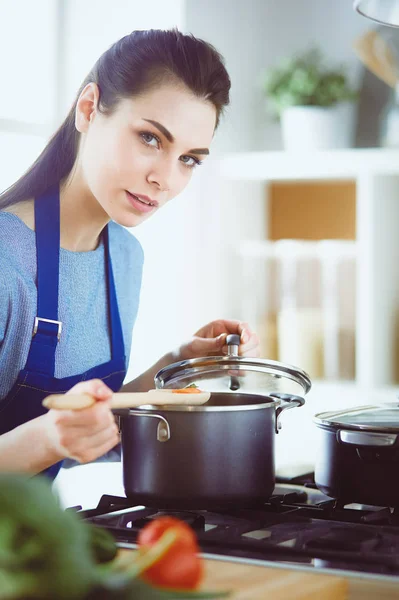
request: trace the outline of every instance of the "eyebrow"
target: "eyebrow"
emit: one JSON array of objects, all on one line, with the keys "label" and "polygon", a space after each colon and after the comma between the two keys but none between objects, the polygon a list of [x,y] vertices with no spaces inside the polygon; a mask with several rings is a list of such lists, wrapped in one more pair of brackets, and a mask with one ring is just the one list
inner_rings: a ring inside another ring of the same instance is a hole
[{"label": "eyebrow", "polygon": [[[143,118],[143,120],[149,123],[150,123],[158,129],[165,137],[170,143],[174,143],[175,139],[173,135],[160,123],[154,120]],[[209,155],[209,149],[207,148],[195,148],[188,151],[188,152],[196,154],[200,154]]]}]

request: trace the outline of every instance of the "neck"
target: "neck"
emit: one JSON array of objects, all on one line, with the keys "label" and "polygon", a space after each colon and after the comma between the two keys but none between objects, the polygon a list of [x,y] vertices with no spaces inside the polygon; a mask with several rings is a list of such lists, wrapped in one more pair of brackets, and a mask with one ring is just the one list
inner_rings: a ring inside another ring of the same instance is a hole
[{"label": "neck", "polygon": [[61,183],[60,190],[60,219],[61,223],[60,240],[60,246],[65,249],[77,252],[81,252],[90,251],[96,249],[99,243],[101,232],[110,220],[108,215],[101,206],[85,184],[79,172],[72,172],[66,180]]}]

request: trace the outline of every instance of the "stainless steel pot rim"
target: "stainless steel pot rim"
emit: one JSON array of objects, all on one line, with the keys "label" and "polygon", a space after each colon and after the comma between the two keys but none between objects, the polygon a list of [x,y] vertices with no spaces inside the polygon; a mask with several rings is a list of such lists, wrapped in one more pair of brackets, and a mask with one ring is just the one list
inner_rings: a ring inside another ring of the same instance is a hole
[{"label": "stainless steel pot rim", "polygon": [[220,372],[220,376],[227,376],[226,371],[248,371],[257,372],[279,378],[286,378],[295,382],[301,386],[305,395],[311,388],[311,380],[306,372],[292,365],[270,360],[247,357],[221,356],[214,356],[212,357],[202,357],[178,362],[169,365],[160,370],[156,375],[154,380],[156,387],[160,388],[164,387],[172,382],[195,380],[197,375],[199,380],[205,375],[209,373],[216,373]]},{"label": "stainless steel pot rim", "polygon": [[[313,421],[317,426],[343,430],[350,430],[370,432],[399,433],[399,404],[397,403],[386,403],[370,405],[364,405],[349,409],[345,409],[338,411],[331,411],[319,413],[313,417]],[[386,411],[395,409],[398,413],[397,415],[398,421],[396,424],[387,420],[387,424],[378,424],[372,421],[369,423],[357,423],[343,420],[343,417],[352,415],[357,416],[361,414],[365,414],[379,411],[382,415]]]},{"label": "stainless steel pot rim", "polygon": [[278,407],[281,403],[281,401],[276,399],[264,403],[243,405],[210,406],[203,405],[197,406],[175,405],[143,405],[132,410],[133,415],[137,410],[144,411],[161,413],[166,412],[194,413],[215,412],[232,412],[254,410],[263,410]]}]

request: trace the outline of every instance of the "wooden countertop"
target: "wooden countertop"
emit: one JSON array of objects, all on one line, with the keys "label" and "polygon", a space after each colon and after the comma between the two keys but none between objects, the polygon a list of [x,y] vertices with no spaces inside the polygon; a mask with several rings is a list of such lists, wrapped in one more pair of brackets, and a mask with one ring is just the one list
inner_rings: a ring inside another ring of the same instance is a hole
[{"label": "wooden countertop", "polygon": [[394,600],[399,599],[399,577],[397,583],[383,582],[370,579],[355,578],[343,575],[338,576],[286,568],[272,568],[218,560],[206,560],[206,573],[203,589],[229,589],[234,592],[230,600],[265,600],[269,598],[273,600]]},{"label": "wooden countertop", "polygon": [[[232,593],[228,600],[399,600],[399,576],[395,582],[380,581],[370,578],[359,578],[343,573],[339,575],[326,574],[319,571],[315,572],[305,570],[252,565],[234,561],[205,559],[205,576],[202,589],[207,590],[230,590]],[[135,550],[120,549],[120,553],[131,552]]]}]

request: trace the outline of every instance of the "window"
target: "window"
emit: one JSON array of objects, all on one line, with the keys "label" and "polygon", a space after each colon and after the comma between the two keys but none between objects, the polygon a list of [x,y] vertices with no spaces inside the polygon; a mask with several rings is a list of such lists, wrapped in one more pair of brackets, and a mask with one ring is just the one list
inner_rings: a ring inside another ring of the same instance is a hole
[{"label": "window", "polygon": [[1,83],[0,104],[0,192],[18,178],[35,159],[45,145],[48,138],[64,118],[82,81],[99,56],[115,41],[135,29],[179,27],[182,19],[183,0],[149,0],[143,3],[132,0],[122,0],[112,3],[107,0],[0,0],[0,79]]},{"label": "window", "polygon": [[50,0],[38,0],[34,2],[27,0],[0,0],[0,76],[2,84],[0,98],[0,190],[5,189],[18,178],[35,159],[44,146],[51,128],[55,121],[56,71],[56,29],[57,3]]}]

